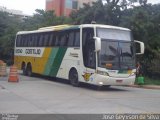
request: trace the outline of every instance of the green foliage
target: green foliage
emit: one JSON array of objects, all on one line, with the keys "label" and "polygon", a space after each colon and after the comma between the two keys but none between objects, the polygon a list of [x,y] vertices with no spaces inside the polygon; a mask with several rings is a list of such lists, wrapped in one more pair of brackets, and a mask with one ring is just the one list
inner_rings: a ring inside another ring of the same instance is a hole
[{"label": "green foliage", "polygon": [[[101,0],[96,1],[92,5],[84,4],[84,7],[79,9],[78,11],[74,11],[70,16],[70,18],[62,16],[58,18],[53,11],[36,10],[36,13],[32,16],[22,20],[22,19],[13,16],[8,13],[4,12],[0,12],[0,59],[6,59],[11,56],[12,50],[13,52],[14,42],[15,36],[18,31],[27,30],[34,30],[43,27],[56,25],[63,24],[87,24],[95,21],[100,24],[105,24],[125,27],[129,28],[133,31],[133,35],[135,39],[145,42],[145,54],[142,56],[138,56],[137,60],[141,61],[144,66],[146,75],[150,72],[154,73],[154,71],[160,70],[152,66],[160,66],[158,60],[160,58],[156,56],[160,54],[160,4],[151,5],[153,4],[147,4],[147,0],[106,0],[106,4],[102,4]],[[154,61],[157,64],[153,64]]]},{"label": "green foliage", "polygon": [[6,59],[12,55],[13,51],[14,42],[15,36],[17,32],[18,31],[20,30],[18,26],[20,25],[19,20],[20,22],[19,18],[17,18],[13,16],[8,13],[4,12],[0,12],[0,59]]},{"label": "green foliage", "polygon": [[[141,62],[144,66],[145,70],[144,73],[148,74],[160,71],[156,66],[160,66],[160,63],[158,62],[159,58],[156,58],[157,54],[160,54],[160,4],[154,4],[156,5],[148,4],[147,5],[147,0],[106,0],[107,4],[103,5],[100,0],[92,5],[92,6],[88,5],[84,5],[84,7],[77,11],[71,14],[71,18],[79,24],[86,23],[91,23],[91,21],[95,21],[98,23],[103,24],[114,25],[129,28],[131,29],[133,33],[134,39],[139,40],[145,43],[145,54],[142,56],[138,56],[137,60]],[[154,61],[157,64],[153,64]]]},{"label": "green foliage", "polygon": [[[160,85],[160,79],[151,78],[147,77],[144,77],[144,85]],[[135,84],[138,84],[138,79],[136,79]]]},{"label": "green foliage", "polygon": [[160,24],[159,26],[160,20],[160,12],[159,14],[160,8],[160,4],[154,5],[148,4],[146,5],[133,7],[135,8],[123,11],[123,17],[122,17],[120,26],[128,27],[129,28],[133,31],[133,35],[135,39],[142,41],[145,43],[145,47],[146,47],[144,55],[139,57],[139,55],[137,60],[141,61],[145,69],[144,70],[145,74],[151,76],[154,74],[154,75],[159,76],[160,72],[157,71],[160,71],[159,66],[160,68],[160,63],[158,62],[156,62],[160,59],[156,56],[159,54],[160,56]]},{"label": "green foliage", "polygon": [[41,27],[52,26],[60,24],[69,23],[70,21],[70,19],[63,16],[59,17],[56,16],[54,12],[55,11],[46,11],[37,9],[36,12],[36,14],[35,14],[31,17],[26,18],[28,19],[24,19],[23,26],[24,30],[32,30],[37,29]]},{"label": "green foliage", "polygon": [[[108,0],[109,4],[103,5],[101,1],[94,2],[92,6],[87,4],[84,4],[84,7],[77,11],[75,11],[69,16],[74,20],[72,21],[76,21],[76,24],[82,24],[86,23],[88,24],[92,22],[92,21],[96,21],[97,23],[106,24],[114,25],[118,25],[119,21],[120,13],[119,15],[120,9],[119,5],[116,5],[116,2],[113,2],[114,0],[112,2]],[[118,2],[120,0],[116,1]]]},{"label": "green foliage", "polygon": [[41,27],[51,26],[61,24],[66,24],[71,22],[71,19],[69,18],[63,17],[65,16],[57,17],[54,13],[54,11],[47,11],[37,9],[35,14],[33,16],[23,19],[19,17],[15,16],[5,12],[0,12],[0,59],[2,59],[6,61],[9,60],[13,59],[13,51],[16,34],[18,31],[33,30],[37,29]]}]

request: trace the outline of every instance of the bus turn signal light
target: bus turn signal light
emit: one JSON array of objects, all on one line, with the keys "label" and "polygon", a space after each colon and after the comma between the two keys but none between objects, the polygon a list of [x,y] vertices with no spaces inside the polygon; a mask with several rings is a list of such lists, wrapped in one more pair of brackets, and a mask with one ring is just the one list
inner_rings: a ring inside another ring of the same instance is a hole
[{"label": "bus turn signal light", "polygon": [[112,64],[106,64],[106,68],[112,68]]}]

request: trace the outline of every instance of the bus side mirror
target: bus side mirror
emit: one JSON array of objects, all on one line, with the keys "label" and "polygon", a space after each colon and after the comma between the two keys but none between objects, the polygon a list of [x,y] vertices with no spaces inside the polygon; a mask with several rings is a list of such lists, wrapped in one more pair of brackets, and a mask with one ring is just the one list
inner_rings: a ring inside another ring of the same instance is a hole
[{"label": "bus side mirror", "polygon": [[95,51],[97,52],[101,50],[101,39],[102,38],[94,37],[95,41]]},{"label": "bus side mirror", "polygon": [[144,54],[144,50],[145,46],[144,48],[144,43],[136,40],[133,41],[136,43],[136,55],[139,55]]}]

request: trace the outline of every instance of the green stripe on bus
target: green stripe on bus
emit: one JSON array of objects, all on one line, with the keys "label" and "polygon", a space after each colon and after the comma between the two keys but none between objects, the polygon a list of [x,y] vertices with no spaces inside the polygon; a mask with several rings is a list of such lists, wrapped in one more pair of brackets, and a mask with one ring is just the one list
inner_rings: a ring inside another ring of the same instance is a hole
[{"label": "green stripe on bus", "polygon": [[44,75],[49,75],[50,72],[54,61],[56,56],[59,49],[60,48],[52,48],[51,52],[48,59],[44,72]]},{"label": "green stripe on bus", "polygon": [[57,54],[56,52],[56,56],[53,62],[51,70],[49,74],[51,76],[55,76],[56,77],[61,64],[67,49],[68,48],[59,48]]}]

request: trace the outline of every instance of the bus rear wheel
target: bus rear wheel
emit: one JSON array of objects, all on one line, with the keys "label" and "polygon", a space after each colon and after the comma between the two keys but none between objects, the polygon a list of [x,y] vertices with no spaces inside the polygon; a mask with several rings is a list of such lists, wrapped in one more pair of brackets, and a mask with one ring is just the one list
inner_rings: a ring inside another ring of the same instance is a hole
[{"label": "bus rear wheel", "polygon": [[23,75],[26,75],[26,70],[25,65],[22,69]]},{"label": "bus rear wheel", "polygon": [[71,69],[69,73],[69,79],[72,86],[77,87],[79,86],[78,75],[77,70],[75,69]]},{"label": "bus rear wheel", "polygon": [[32,74],[32,68],[29,64],[29,66],[27,66],[26,72],[27,76],[30,76],[31,78]]},{"label": "bus rear wheel", "polygon": [[24,61],[22,64],[21,71],[22,69],[22,74],[25,75],[26,75],[26,66]]}]

